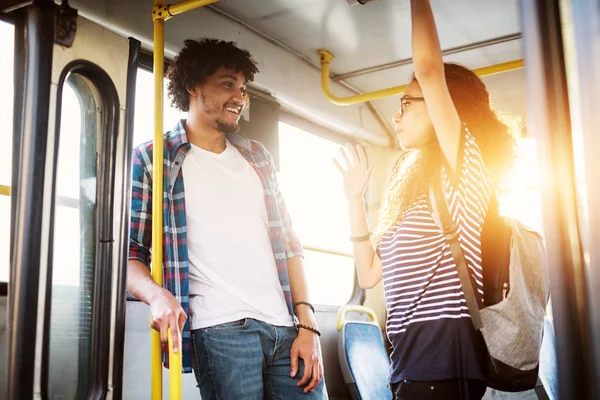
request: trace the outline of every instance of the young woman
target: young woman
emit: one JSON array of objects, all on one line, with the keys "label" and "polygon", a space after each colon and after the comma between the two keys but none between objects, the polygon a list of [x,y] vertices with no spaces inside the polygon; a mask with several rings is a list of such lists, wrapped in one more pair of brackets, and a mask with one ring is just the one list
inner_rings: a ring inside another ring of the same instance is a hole
[{"label": "young woman", "polygon": [[387,310],[387,334],[393,346],[389,379],[395,399],[480,399],[486,391],[482,370],[483,341],[472,325],[450,248],[433,215],[429,192],[438,182],[459,233],[459,238],[476,290],[483,299],[480,240],[482,224],[499,177],[513,158],[516,143],[490,106],[489,94],[480,79],[470,70],[456,64],[444,64],[429,0],[411,0],[412,32],[412,48],[415,73],[402,98],[393,119],[398,140],[405,152],[396,165],[381,207],[378,225],[372,234],[369,230],[364,206],[363,193],[372,172],[361,147],[342,149],[342,162],[335,161],[344,179],[344,189],[350,206],[351,232],[359,281],[362,288],[371,288],[383,279]]}]

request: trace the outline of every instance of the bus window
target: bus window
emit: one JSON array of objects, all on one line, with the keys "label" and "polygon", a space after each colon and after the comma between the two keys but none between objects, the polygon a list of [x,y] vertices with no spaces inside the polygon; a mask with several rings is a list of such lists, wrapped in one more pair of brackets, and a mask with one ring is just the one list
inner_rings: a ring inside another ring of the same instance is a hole
[{"label": "bus window", "polygon": [[6,223],[10,220],[10,199],[5,191],[10,187],[11,181],[12,144],[13,126],[13,79],[14,33],[14,25],[0,21],[0,50],[3,60],[0,64],[0,86],[2,89],[0,92],[0,185],[4,190],[0,190],[0,221],[4,221],[0,226],[0,282],[7,282],[9,273],[9,262],[10,224]]},{"label": "bus window", "polygon": [[343,255],[329,254],[325,252],[308,250],[311,246],[305,246],[305,256],[304,263],[310,296],[313,303],[321,305],[329,305],[338,306],[346,304],[352,297],[354,286],[354,258],[349,255]]},{"label": "bus window", "polygon": [[535,138],[527,137],[518,140],[519,155],[514,169],[507,179],[507,192],[500,196],[500,201],[501,213],[517,220],[529,226],[539,232],[543,234],[543,229],[541,203],[541,183],[538,165]]},{"label": "bus window", "polygon": [[101,137],[102,111],[95,86],[79,74],[73,72],[65,82],[62,94],[60,135],[56,176],[55,208],[52,256],[52,291],[48,389],[50,398],[76,398],[79,390],[86,394],[89,376],[93,293],[96,257],[96,195],[97,155]]},{"label": "bus window", "polygon": [[[152,140],[154,131],[154,120],[152,111],[154,108],[154,92],[153,73],[143,68],[138,68],[136,85],[135,104],[134,129],[133,146],[134,148],[142,143]],[[163,122],[164,132],[171,130],[175,125],[179,119],[186,118],[187,114],[178,110],[170,105],[170,101],[167,94],[167,81],[165,78],[164,87],[164,111]]]},{"label": "bus window", "polygon": [[[544,235],[542,211],[542,184],[538,161],[536,139],[532,137],[526,137],[518,140],[519,155],[514,169],[508,178],[508,191],[500,196],[501,213],[517,220],[531,227],[541,234]],[[582,134],[580,130],[573,129],[573,141],[575,157],[578,209],[581,222],[580,227],[583,240],[587,240],[587,211],[584,162],[583,151],[583,145],[581,139]]]},{"label": "bus window", "polygon": [[324,305],[342,305],[350,301],[354,288],[354,262],[351,243],[347,239],[350,231],[347,208],[341,179],[331,160],[339,153],[340,145],[280,121],[279,128],[280,158],[281,170],[278,176],[280,187],[294,224],[294,228],[305,247],[305,267],[312,302]]}]

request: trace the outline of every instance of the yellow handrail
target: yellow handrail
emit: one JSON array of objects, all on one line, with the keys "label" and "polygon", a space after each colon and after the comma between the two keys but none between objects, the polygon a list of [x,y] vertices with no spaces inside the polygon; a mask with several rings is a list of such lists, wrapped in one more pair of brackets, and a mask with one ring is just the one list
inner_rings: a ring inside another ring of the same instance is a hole
[{"label": "yellow handrail", "polygon": [[217,2],[219,0],[186,0],[170,5],[169,6],[169,13],[173,16],[193,9],[198,8]]},{"label": "yellow handrail", "polygon": [[[322,90],[326,98],[334,104],[342,106],[350,105],[396,95],[403,93],[408,85],[403,85],[358,95],[346,97],[337,97],[331,92],[329,84],[330,78],[330,63],[334,57],[332,53],[326,50],[319,49],[318,54],[320,55],[321,71],[321,78]],[[472,71],[479,77],[513,70],[523,68],[524,64],[523,60],[517,60],[477,69]]]},{"label": "yellow handrail", "polygon": [[377,325],[378,323],[377,317],[374,311],[367,307],[359,305],[350,304],[341,307],[338,312],[337,317],[337,321],[336,325],[338,332],[342,329],[345,318],[345,314],[349,312],[355,312],[367,314],[372,322]]},{"label": "yellow handrail", "polygon": [[[154,0],[152,15],[154,26],[154,55],[153,62],[154,84],[154,123],[152,205],[152,259],[151,272],[154,282],[161,287],[163,283],[162,256],[163,244],[163,164],[164,160],[163,151],[163,111],[164,47],[164,21],[172,16],[213,3],[219,0],[187,0],[167,6],[159,0]],[[159,332],[152,328],[151,335],[151,400],[162,400],[162,345]],[[174,354],[171,334],[169,328],[168,333],[169,363],[169,391],[171,400],[181,400],[182,396],[181,374],[182,370],[182,349],[179,345],[179,351]]]},{"label": "yellow handrail", "polygon": [[[154,55],[153,62],[154,84],[154,136],[153,149],[152,224],[152,261],[151,272],[154,282],[162,288],[163,280],[162,262],[163,208],[163,87],[164,65],[164,19],[154,19]],[[162,346],[159,332],[152,329],[151,336],[151,400],[162,400]],[[160,5],[160,0],[155,0],[155,5]],[[171,350],[168,357],[172,356]]]},{"label": "yellow handrail", "polygon": [[321,77],[322,91],[327,99],[334,104],[342,106],[354,104],[391,96],[401,93],[405,90],[406,85],[399,86],[364,94],[351,96],[343,98],[342,97],[338,97],[332,94],[329,85],[329,66],[334,57],[333,54],[326,50],[317,50],[320,55],[321,69]]},{"label": "yellow handrail", "polygon": [[172,337],[171,332],[169,327],[168,332],[168,341],[170,358],[169,373],[169,380],[170,400],[177,399],[177,400],[182,399],[182,384],[181,375],[182,367],[181,346],[179,343],[179,349],[178,353],[173,354],[173,348]]},{"label": "yellow handrail", "polygon": [[0,185],[0,195],[7,196],[11,197],[10,196],[10,186]]},{"label": "yellow handrail", "polygon": [[486,67],[479,68],[472,71],[477,75],[481,77],[510,71],[519,69],[524,68],[525,64],[523,59],[522,59],[512,61],[493,65]]}]

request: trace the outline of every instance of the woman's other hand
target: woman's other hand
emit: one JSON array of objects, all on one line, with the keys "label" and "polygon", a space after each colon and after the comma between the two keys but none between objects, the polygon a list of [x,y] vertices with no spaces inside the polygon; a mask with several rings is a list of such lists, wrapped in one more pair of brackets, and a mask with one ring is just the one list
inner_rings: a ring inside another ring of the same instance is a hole
[{"label": "woman's other hand", "polygon": [[348,143],[346,146],[340,148],[340,162],[335,157],[333,161],[336,166],[342,175],[343,179],[344,192],[349,202],[357,201],[358,200],[362,201],[365,189],[368,184],[373,171],[373,167],[368,168],[366,157],[362,146],[358,145],[354,147]]}]

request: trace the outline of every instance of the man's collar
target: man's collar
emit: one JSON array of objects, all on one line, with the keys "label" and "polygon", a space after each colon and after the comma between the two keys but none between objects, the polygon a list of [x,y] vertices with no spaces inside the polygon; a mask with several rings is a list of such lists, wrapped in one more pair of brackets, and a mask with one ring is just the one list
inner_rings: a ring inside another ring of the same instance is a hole
[{"label": "man's collar", "polygon": [[[190,143],[188,139],[187,134],[185,128],[185,119],[180,119],[177,123],[171,132],[171,142],[173,146],[173,149],[176,153],[182,145]],[[251,152],[251,141],[247,137],[242,134],[238,132],[234,132],[225,135],[228,140],[235,146],[241,147]]]},{"label": "man's collar", "polygon": [[176,154],[181,146],[189,143],[187,135],[185,128],[185,119],[180,119],[171,131],[171,136],[170,141],[173,147],[173,150]]}]

